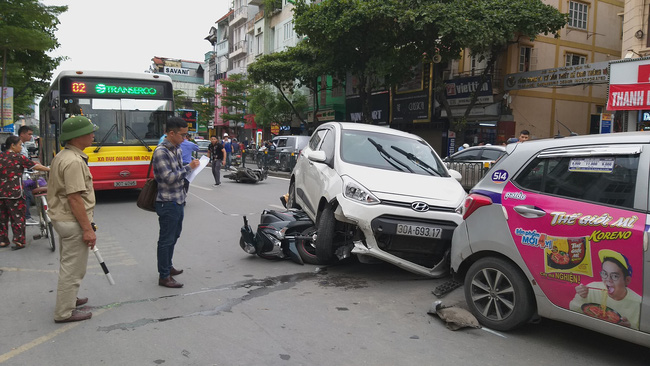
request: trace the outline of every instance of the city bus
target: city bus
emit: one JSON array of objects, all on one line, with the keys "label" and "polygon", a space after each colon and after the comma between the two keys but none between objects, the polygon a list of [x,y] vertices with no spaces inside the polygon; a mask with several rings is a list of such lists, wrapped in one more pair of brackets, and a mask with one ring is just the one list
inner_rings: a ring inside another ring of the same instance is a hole
[{"label": "city bus", "polygon": [[89,156],[88,163],[93,178],[95,190],[104,190],[134,188],[140,188],[145,184],[149,163],[153,152],[163,134],[166,122],[174,113],[172,80],[167,76],[149,73],[133,73],[86,71],[63,71],[56,78],[40,102],[40,141],[39,156],[43,165],[50,165],[52,159],[63,147],[59,138],[61,125],[64,120],[73,115],[84,115],[100,128],[95,133],[95,139],[92,146],[83,150]]}]

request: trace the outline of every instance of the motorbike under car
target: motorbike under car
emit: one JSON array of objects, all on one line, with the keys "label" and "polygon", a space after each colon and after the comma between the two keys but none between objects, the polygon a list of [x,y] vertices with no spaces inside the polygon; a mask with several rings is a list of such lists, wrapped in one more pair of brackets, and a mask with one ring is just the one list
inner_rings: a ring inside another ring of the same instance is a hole
[{"label": "motorbike under car", "polygon": [[316,228],[314,224],[304,212],[296,209],[289,209],[285,211],[263,210],[257,230],[253,232],[245,215],[244,219],[244,225],[241,229],[240,247],[247,253],[254,254],[266,259],[283,259],[288,258],[299,264],[319,264],[316,257],[314,243],[316,236]]}]

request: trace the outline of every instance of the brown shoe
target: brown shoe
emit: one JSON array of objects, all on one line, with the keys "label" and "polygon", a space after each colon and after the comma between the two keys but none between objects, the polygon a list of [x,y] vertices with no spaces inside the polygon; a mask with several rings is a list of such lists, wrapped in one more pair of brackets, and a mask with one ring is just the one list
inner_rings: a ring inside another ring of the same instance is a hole
[{"label": "brown shoe", "polygon": [[181,274],[185,271],[183,270],[178,270],[173,267],[171,267],[170,274],[172,276],[176,276]]},{"label": "brown shoe", "polygon": [[88,298],[77,298],[76,301],[76,305],[74,306],[78,307],[83,305],[87,303],[88,302]]},{"label": "brown shoe", "polygon": [[183,287],[183,284],[176,281],[170,276],[164,279],[159,279],[159,286],[162,286],[170,288],[179,288]]},{"label": "brown shoe", "polygon": [[88,312],[82,312],[75,309],[75,310],[72,311],[72,315],[68,318],[63,320],[55,320],[55,323],[63,323],[81,321],[89,319],[92,317],[92,313]]}]

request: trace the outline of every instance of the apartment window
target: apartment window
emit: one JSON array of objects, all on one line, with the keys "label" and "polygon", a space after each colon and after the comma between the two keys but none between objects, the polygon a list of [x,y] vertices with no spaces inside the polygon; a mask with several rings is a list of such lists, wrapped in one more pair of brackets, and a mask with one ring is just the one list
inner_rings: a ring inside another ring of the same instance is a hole
[{"label": "apartment window", "polygon": [[580,2],[570,1],[569,4],[569,19],[568,26],[570,27],[587,30],[588,5]]},{"label": "apartment window", "polygon": [[283,40],[285,41],[290,39],[294,37],[293,22],[294,21],[291,21],[284,24],[283,29]]},{"label": "apartment window", "polygon": [[582,65],[586,63],[586,58],[585,56],[571,53],[567,53],[566,56],[565,66],[580,65]]},{"label": "apartment window", "polygon": [[478,60],[480,59],[482,55],[479,54],[475,55],[471,55],[470,58],[470,65],[471,75],[476,75],[474,74],[486,68],[487,64],[487,60],[488,59],[484,58],[480,61]]},{"label": "apartment window", "polygon": [[532,70],[531,65],[532,51],[532,47],[520,47],[519,62],[518,72],[525,72],[530,71]]},{"label": "apartment window", "polygon": [[263,53],[263,34],[259,34],[255,36],[256,40],[255,43],[257,47],[255,54],[258,55]]}]

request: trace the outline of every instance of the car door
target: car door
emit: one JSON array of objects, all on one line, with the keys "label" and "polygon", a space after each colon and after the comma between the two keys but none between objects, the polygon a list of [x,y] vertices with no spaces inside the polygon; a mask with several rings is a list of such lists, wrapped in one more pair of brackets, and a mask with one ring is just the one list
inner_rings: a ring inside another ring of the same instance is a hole
[{"label": "car door", "polygon": [[[644,256],[647,243],[645,230],[647,219],[648,195],[648,152],[641,154],[643,146],[594,146],[542,152],[521,169],[506,185],[501,197],[511,235],[523,260],[546,297],[556,306],[627,327],[648,331],[648,322],[640,317],[645,285]],[[585,317],[586,322],[594,321]]]},{"label": "car door", "polygon": [[328,131],[326,128],[318,128],[312,135],[306,148],[302,151],[294,169],[296,195],[301,206],[312,218],[316,218],[317,202],[314,202],[316,196],[316,192],[320,189],[321,185],[318,181],[317,174],[314,170],[314,162],[308,159],[309,154],[314,151],[318,151],[324,137]]}]

